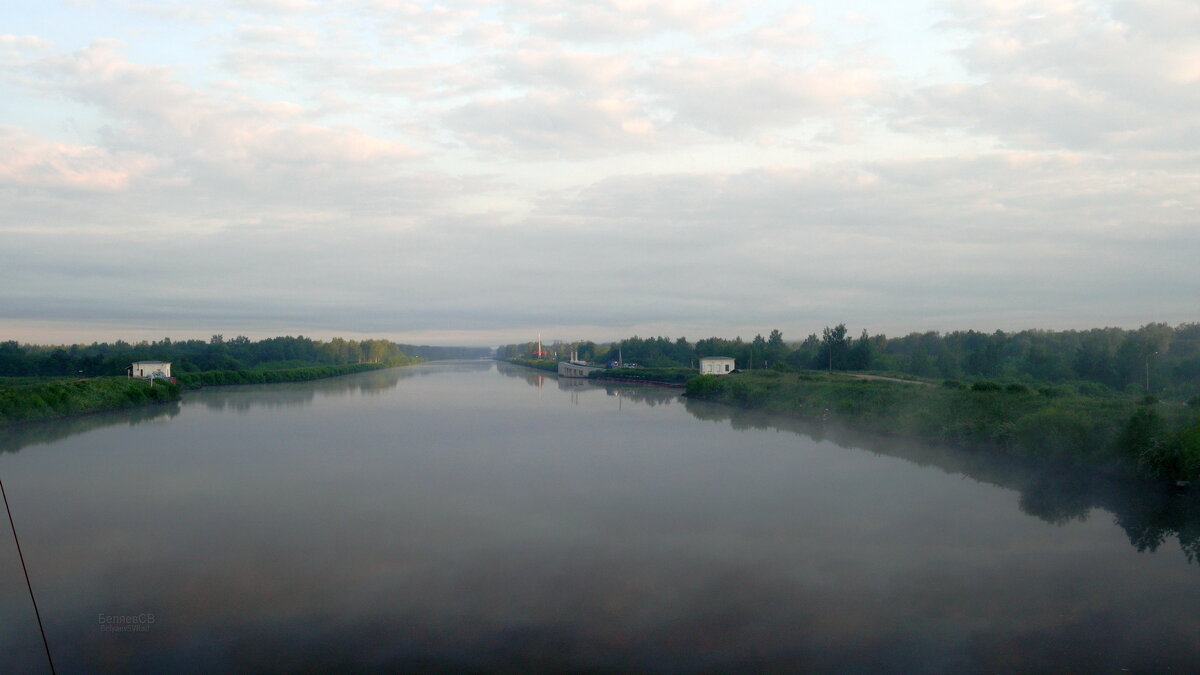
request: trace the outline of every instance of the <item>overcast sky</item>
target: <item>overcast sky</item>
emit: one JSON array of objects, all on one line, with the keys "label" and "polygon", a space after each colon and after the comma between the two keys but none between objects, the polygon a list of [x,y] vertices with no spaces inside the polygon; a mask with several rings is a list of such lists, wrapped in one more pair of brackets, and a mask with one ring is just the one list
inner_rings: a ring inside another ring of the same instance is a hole
[{"label": "overcast sky", "polygon": [[0,11],[0,337],[39,342],[246,334],[381,336],[408,342],[485,345],[532,339],[608,339],[631,335],[751,336],[778,327],[792,340],[836,322],[895,335],[915,330],[1069,328],[1200,320],[1200,4],[1193,0],[1005,0],[769,2],[686,0],[483,0],[437,3],[378,0],[83,1],[7,0]]}]

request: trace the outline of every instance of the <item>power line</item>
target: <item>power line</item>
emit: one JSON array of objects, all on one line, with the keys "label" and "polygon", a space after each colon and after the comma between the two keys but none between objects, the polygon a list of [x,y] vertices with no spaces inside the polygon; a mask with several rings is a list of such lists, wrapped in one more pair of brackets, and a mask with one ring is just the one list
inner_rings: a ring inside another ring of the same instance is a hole
[{"label": "power line", "polygon": [[20,545],[19,540],[7,498],[3,486],[2,480],[0,480],[0,496],[2,496],[16,545],[18,554],[37,620],[52,675],[56,675],[56,671],[54,667],[49,646],[44,628],[36,602],[32,588],[29,576]]}]

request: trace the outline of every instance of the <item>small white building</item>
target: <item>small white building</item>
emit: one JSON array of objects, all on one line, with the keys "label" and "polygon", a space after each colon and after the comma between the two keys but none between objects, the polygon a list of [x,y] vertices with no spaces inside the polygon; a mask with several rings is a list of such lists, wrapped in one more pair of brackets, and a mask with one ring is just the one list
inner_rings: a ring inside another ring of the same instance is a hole
[{"label": "small white building", "polygon": [[132,363],[128,370],[129,377],[146,378],[160,378],[167,379],[171,378],[171,362],[155,361],[141,361]]},{"label": "small white building", "polygon": [[709,374],[716,375],[723,375],[732,372],[735,368],[735,361],[734,357],[713,356],[708,357],[702,357],[700,360],[700,374],[705,375]]}]

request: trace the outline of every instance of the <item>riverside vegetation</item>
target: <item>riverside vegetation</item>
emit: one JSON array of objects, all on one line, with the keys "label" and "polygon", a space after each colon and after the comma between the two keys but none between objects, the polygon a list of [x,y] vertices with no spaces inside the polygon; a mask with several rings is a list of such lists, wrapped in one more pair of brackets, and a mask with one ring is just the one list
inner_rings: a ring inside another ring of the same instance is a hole
[{"label": "riverside vegetation", "polygon": [[[406,354],[399,345],[383,340],[354,341],[337,338],[327,341],[287,336],[256,341],[240,336],[229,341],[216,334],[207,343],[199,340],[101,344],[48,347],[5,342],[0,345],[0,425],[49,419],[179,399],[181,390],[210,386],[275,383],[311,380],[415,363],[422,359]],[[171,361],[177,384],[159,380],[152,383],[122,376],[129,363],[139,360]],[[442,357],[472,357],[488,350],[476,348],[413,347],[417,351]]]},{"label": "riverside vegetation", "polygon": [[160,379],[152,384],[145,380],[120,377],[104,377],[74,380],[55,380],[36,382],[0,383],[0,425],[49,419],[106,410],[113,410],[179,399],[181,386]]},{"label": "riverside vegetation", "polygon": [[911,437],[925,441],[986,448],[1022,456],[1084,464],[1115,471],[1129,470],[1159,479],[1200,481],[1200,397],[1186,404],[1149,398],[1081,396],[1061,387],[1032,388],[1019,383],[1002,384],[981,380],[969,386],[951,379],[939,385],[860,378],[840,373],[757,371],[723,376],[704,375],[689,379],[685,391],[689,399],[706,400],[797,417],[805,420],[837,423],[883,435]]},{"label": "riverside vegetation", "polygon": [[[897,339],[864,331],[855,339],[843,323],[789,343],[778,329],[748,340],[711,337],[693,342],[681,337],[629,338],[611,343],[552,343],[545,347],[556,359],[575,351],[582,359],[604,363],[618,357],[643,364],[646,380],[651,370],[694,372],[695,363],[704,356],[733,356],[740,373],[722,378],[711,376],[688,381],[687,396],[752,409],[761,409],[811,420],[838,422],[882,434],[910,436],[937,443],[969,444],[1032,457],[1068,458],[1112,469],[1128,469],[1161,479],[1200,481],[1200,325],[1151,323],[1136,329],[1107,328],[1063,331],[1027,330],[1013,333],[968,331],[912,333]],[[497,357],[528,366],[537,343],[500,346]],[[849,377],[851,373],[880,375],[923,383],[917,384]],[[591,375],[603,379],[614,371],[602,371]]]}]

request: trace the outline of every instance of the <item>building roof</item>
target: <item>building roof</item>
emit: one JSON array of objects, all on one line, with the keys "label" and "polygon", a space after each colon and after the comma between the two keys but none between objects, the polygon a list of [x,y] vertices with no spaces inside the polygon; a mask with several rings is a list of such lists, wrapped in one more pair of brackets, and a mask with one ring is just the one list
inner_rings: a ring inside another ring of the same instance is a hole
[{"label": "building roof", "polygon": [[172,362],[166,361],[135,361],[134,364],[164,364],[168,365]]},{"label": "building roof", "polygon": [[701,361],[710,360],[734,360],[734,357],[724,356],[708,356],[699,358]]}]

